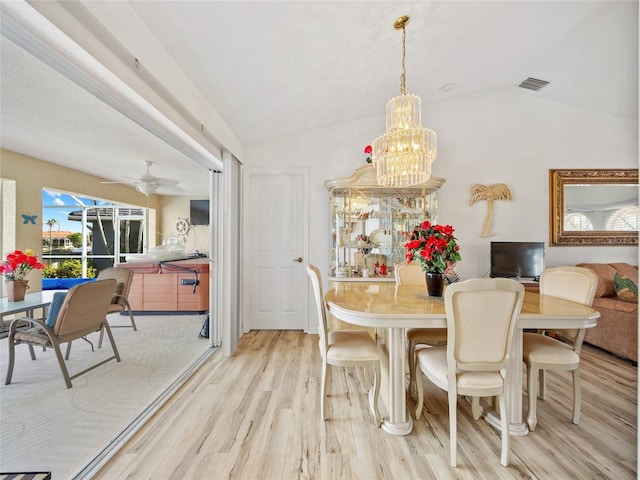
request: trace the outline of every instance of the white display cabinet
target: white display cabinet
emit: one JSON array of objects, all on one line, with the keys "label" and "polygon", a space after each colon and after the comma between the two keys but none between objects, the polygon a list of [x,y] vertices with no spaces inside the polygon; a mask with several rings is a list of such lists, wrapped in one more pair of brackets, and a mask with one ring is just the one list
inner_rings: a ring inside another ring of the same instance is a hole
[{"label": "white display cabinet", "polygon": [[394,265],[404,261],[406,237],[402,233],[409,231],[417,224],[428,218],[432,223],[437,223],[438,205],[437,192],[445,182],[443,178],[431,177],[429,181],[413,187],[399,188],[383,187],[377,184],[375,168],[371,164],[356,169],[352,176],[328,180],[324,183],[330,195],[330,254],[329,277],[333,280],[365,280],[394,281]]}]

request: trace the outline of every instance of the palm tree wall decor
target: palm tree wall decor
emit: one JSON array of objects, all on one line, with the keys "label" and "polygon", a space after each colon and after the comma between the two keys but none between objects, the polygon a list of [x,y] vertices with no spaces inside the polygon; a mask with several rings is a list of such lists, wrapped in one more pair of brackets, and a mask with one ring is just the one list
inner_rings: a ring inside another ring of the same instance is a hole
[{"label": "palm tree wall decor", "polygon": [[470,206],[480,201],[488,201],[488,209],[481,235],[481,237],[488,237],[496,235],[492,230],[494,201],[497,200],[512,200],[512,195],[507,185],[502,183],[489,185],[475,184],[471,189],[471,193]]}]

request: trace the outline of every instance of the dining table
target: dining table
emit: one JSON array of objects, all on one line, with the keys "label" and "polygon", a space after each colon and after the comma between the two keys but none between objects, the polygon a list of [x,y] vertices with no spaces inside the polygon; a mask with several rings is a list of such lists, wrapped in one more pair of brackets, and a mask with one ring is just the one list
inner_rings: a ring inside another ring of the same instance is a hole
[{"label": "dining table", "polygon": [[[393,283],[359,282],[332,282],[325,295],[329,314],[341,321],[361,327],[371,327],[383,333],[377,343],[383,356],[380,398],[386,410],[381,428],[391,435],[407,435],[413,430],[413,420],[407,409],[407,371],[405,332],[406,328],[441,328],[447,326],[444,299],[440,297],[429,297],[424,285],[397,285]],[[522,337],[524,329],[567,328],[590,328],[596,325],[599,312],[591,307],[559,298],[526,291],[506,371],[505,384],[505,396],[509,406],[509,432],[513,435],[525,435],[530,431],[523,417],[523,399]],[[484,419],[495,427],[500,429],[500,420],[496,413],[486,408],[483,412]]]},{"label": "dining table", "polygon": [[26,293],[24,299],[19,301],[10,301],[5,297],[0,298],[0,338],[7,337],[9,328],[5,328],[4,317],[23,313],[28,318],[33,318],[34,310],[42,309],[45,316],[46,310],[51,303],[55,292],[61,290],[47,290],[43,291]]}]

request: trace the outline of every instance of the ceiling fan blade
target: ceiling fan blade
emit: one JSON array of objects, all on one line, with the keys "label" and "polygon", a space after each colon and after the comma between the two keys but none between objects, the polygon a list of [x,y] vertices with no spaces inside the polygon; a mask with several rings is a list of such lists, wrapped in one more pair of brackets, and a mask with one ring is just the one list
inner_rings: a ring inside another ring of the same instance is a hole
[{"label": "ceiling fan blade", "polygon": [[131,182],[121,181],[103,182],[101,183],[128,184],[133,182],[136,189],[147,196],[154,193],[159,189],[161,189],[160,193],[175,194],[184,193],[183,189],[177,186],[180,181],[172,179],[157,177],[150,173],[149,169],[153,162],[149,161],[145,161],[147,171],[138,177],[133,177],[122,175],[122,178],[129,180]]},{"label": "ceiling fan blade", "polygon": [[178,185],[179,181],[171,179],[165,178],[154,177],[152,181],[152,183],[153,183],[159,186],[173,186]]},{"label": "ceiling fan blade", "polygon": [[180,194],[185,192],[185,190],[180,187],[174,185],[170,185],[168,186],[159,186],[157,190],[158,195],[159,194],[165,195],[176,194]]}]

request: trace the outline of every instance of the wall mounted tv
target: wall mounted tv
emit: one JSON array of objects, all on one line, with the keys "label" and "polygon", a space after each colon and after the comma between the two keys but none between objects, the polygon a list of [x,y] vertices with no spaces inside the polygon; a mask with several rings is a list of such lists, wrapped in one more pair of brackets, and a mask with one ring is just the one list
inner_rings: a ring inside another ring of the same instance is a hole
[{"label": "wall mounted tv", "polygon": [[209,225],[209,200],[190,200],[190,219],[189,221],[190,225]]},{"label": "wall mounted tv", "polygon": [[544,242],[491,242],[490,251],[490,259],[491,263],[490,272],[490,277],[503,277],[519,279],[524,278],[530,278],[537,281],[544,268]]}]

